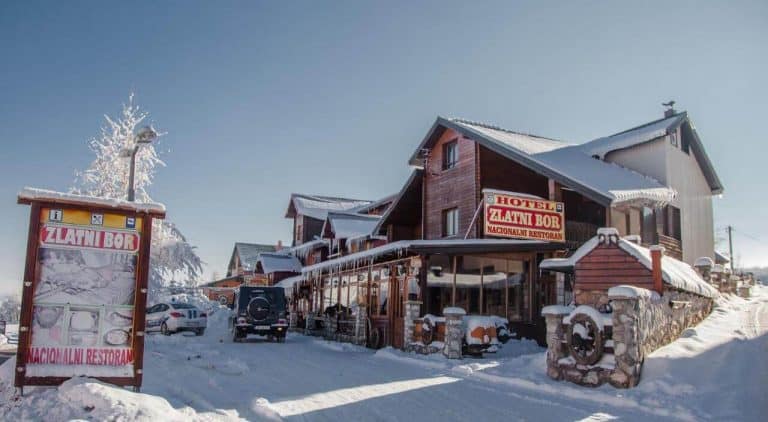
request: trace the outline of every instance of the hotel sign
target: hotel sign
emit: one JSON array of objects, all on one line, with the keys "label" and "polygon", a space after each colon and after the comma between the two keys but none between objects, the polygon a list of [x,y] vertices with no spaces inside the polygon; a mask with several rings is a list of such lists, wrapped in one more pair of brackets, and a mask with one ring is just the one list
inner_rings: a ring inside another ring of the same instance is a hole
[{"label": "hotel sign", "polygon": [[565,242],[565,233],[564,204],[560,202],[550,201],[522,195],[508,194],[489,190],[484,192],[484,232],[486,236],[509,238],[530,239],[557,242]]},{"label": "hotel sign", "polygon": [[164,211],[144,211],[132,204],[105,206],[86,197],[67,197],[58,202],[59,196],[31,199],[20,195],[19,202],[32,205],[24,280],[15,377],[15,386],[22,388],[28,385],[57,385],[74,376],[88,376],[118,385],[139,387],[142,382],[145,315],[152,219],[164,217]]}]

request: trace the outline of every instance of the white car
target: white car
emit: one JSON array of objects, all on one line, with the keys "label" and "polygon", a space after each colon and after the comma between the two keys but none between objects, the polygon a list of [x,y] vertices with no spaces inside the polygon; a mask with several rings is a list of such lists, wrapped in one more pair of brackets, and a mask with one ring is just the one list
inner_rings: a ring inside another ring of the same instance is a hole
[{"label": "white car", "polygon": [[148,308],[146,314],[146,332],[158,331],[165,335],[169,335],[176,332],[185,331],[190,331],[199,336],[203,334],[207,326],[207,314],[193,305],[185,303],[159,303]]}]

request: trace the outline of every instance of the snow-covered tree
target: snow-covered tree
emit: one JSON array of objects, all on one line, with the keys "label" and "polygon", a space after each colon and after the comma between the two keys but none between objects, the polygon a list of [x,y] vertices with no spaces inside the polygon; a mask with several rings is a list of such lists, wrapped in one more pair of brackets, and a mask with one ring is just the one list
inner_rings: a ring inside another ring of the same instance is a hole
[{"label": "snow-covered tree", "polygon": [[10,324],[11,323],[18,323],[19,321],[21,305],[19,297],[14,296],[9,296],[11,297],[0,298],[0,320],[5,321]]},{"label": "snow-covered tree", "polygon": [[[113,199],[126,199],[128,188],[130,159],[125,157],[124,151],[133,149],[136,145],[134,134],[148,119],[148,113],[141,110],[134,102],[134,97],[131,93],[128,103],[124,104],[120,116],[114,119],[105,115],[106,123],[102,128],[99,137],[89,140],[89,147],[96,157],[85,171],[78,171],[71,192]],[[151,295],[174,280],[181,280],[185,285],[194,286],[202,272],[202,262],[195,250],[175,224],[167,220],[154,220],[153,225],[149,282]],[[147,144],[140,147],[136,156],[135,181],[135,202],[153,202],[147,190],[152,184],[157,167],[166,165],[159,157],[154,144]]]}]

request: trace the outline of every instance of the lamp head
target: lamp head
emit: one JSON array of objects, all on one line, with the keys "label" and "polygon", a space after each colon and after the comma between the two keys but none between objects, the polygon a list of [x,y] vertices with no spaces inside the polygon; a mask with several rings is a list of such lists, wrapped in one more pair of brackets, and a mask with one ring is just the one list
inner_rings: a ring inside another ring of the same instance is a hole
[{"label": "lamp head", "polygon": [[151,127],[149,126],[145,126],[140,129],[136,135],[136,142],[140,144],[148,144],[152,142],[156,139],[158,135],[156,131]]}]

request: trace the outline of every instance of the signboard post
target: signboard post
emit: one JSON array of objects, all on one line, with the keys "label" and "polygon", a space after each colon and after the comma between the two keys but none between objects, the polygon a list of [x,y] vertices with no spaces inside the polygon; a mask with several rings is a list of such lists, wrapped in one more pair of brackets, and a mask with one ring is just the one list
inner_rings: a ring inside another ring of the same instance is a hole
[{"label": "signboard post", "polygon": [[152,222],[153,218],[164,218],[165,210],[161,204],[140,204],[46,191],[26,189],[19,194],[18,203],[31,205],[16,366],[15,386],[22,390],[25,385],[57,385],[74,376],[88,376],[121,386],[132,386],[138,391],[142,383],[145,316]]},{"label": "signboard post", "polygon": [[539,240],[555,242],[565,242],[565,235],[564,204],[560,202],[550,201],[535,197],[490,190],[484,190],[484,232],[486,236]]}]

